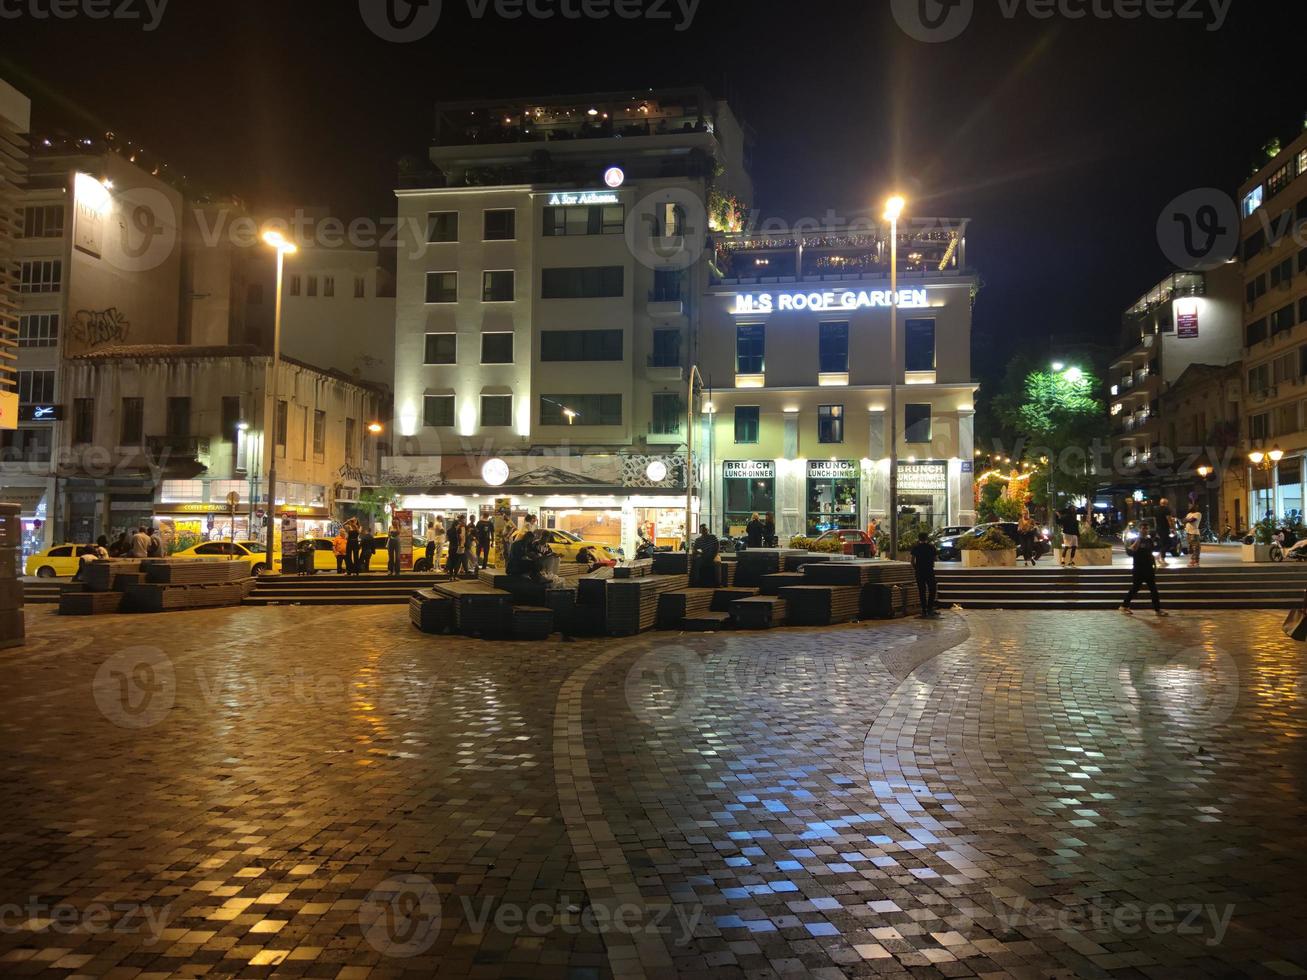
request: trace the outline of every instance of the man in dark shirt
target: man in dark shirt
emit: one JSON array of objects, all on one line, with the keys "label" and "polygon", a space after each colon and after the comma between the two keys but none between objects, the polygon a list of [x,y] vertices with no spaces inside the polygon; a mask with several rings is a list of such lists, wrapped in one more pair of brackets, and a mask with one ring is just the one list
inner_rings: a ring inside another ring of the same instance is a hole
[{"label": "man in dark shirt", "polygon": [[1062,534],[1062,542],[1060,563],[1064,566],[1074,567],[1076,553],[1078,548],[1079,526],[1076,513],[1073,506],[1058,512],[1057,520],[1058,526]]},{"label": "man in dark shirt", "polygon": [[719,543],[717,538],[711,534],[707,525],[701,525],[699,529],[699,537],[694,541],[693,550],[694,559],[693,566],[695,573],[692,577],[691,586],[715,587],[719,584],[717,578],[716,560],[719,552]]},{"label": "man in dark shirt", "polygon": [[1166,567],[1166,554],[1172,550],[1172,540],[1174,518],[1167,498],[1161,498],[1156,513],[1157,531],[1154,548],[1158,553],[1158,564],[1162,567]]},{"label": "man in dark shirt", "polygon": [[1152,536],[1148,522],[1140,524],[1139,536],[1127,549],[1132,558],[1133,564],[1132,583],[1120,610],[1127,615],[1132,615],[1131,604],[1143,585],[1148,587],[1154,611],[1159,616],[1168,616],[1162,609],[1156,583],[1154,552],[1159,546],[1159,542]]},{"label": "man in dark shirt", "polygon": [[918,542],[911,548],[910,555],[921,599],[922,617],[934,617],[938,615],[936,608],[937,594],[937,584],[935,572],[935,563],[937,559],[937,549],[930,540],[928,534],[923,532],[918,535]]},{"label": "man in dark shirt", "polygon": [[764,524],[755,512],[746,526],[746,539],[747,547],[751,549],[764,547]]}]

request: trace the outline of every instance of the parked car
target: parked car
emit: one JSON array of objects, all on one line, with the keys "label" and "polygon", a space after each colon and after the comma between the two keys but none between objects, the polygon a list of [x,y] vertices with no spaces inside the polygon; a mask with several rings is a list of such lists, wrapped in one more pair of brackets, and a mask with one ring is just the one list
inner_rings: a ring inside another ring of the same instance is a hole
[{"label": "parked car", "polygon": [[875,555],[875,546],[873,540],[865,531],[856,529],[827,530],[815,539],[818,543],[835,540],[843,541],[843,553],[847,555],[856,555],[860,549],[856,546],[862,545],[870,547],[869,555]]},{"label": "parked car", "polygon": [[564,563],[573,563],[581,548],[590,547],[598,560],[609,560],[620,561],[622,557],[621,549],[598,541],[585,540],[571,532],[559,529],[550,529],[545,531],[545,539],[551,550],[560,556],[560,561]]},{"label": "parked car", "polygon": [[[955,535],[941,536],[937,543],[940,561],[961,561],[960,544],[966,536],[980,536],[990,529],[996,527],[1015,543],[1018,543],[1017,522],[995,522],[975,526]],[[1039,527],[1036,532],[1035,553],[1037,559],[1049,553],[1052,547],[1047,531]]]},{"label": "parked car", "polygon": [[25,561],[24,574],[41,578],[70,577],[77,573],[80,555],[93,550],[90,545],[67,545],[56,546],[31,556]]},{"label": "parked car", "polygon": [[172,558],[212,558],[225,557],[244,563],[250,575],[257,576],[266,569],[266,556],[261,550],[253,551],[240,542],[212,541],[198,544],[174,554]]}]

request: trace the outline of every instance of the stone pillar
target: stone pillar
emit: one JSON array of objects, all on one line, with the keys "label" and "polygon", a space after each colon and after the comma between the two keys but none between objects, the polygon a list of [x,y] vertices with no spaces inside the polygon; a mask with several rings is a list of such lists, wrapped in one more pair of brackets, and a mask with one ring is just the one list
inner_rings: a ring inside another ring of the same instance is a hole
[{"label": "stone pillar", "polygon": [[868,518],[874,517],[879,521],[885,519],[888,513],[887,414],[882,410],[871,410],[868,417],[868,457],[873,465],[864,474],[863,489],[864,499],[862,509],[864,524]]},{"label": "stone pillar", "polygon": [[951,505],[950,523],[973,525],[977,520],[974,492],[974,410],[958,411],[958,439],[957,452],[960,463],[960,468],[955,495]]}]

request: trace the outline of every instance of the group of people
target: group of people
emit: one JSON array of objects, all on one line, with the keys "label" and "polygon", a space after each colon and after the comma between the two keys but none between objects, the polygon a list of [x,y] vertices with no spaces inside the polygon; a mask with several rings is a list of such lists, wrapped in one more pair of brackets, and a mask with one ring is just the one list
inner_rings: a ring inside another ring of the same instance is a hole
[{"label": "group of people", "polygon": [[746,525],[746,543],[748,548],[778,547],[778,539],[773,515],[769,513],[762,517],[755,511]]},{"label": "group of people", "polygon": [[96,545],[105,549],[106,553],[104,557],[113,558],[140,558],[163,557],[163,542],[159,529],[140,526],[133,532],[123,531],[115,542],[110,544],[105,536],[100,536]]},{"label": "group of people", "polygon": [[427,543],[427,556],[433,569],[439,564],[442,541],[448,541],[448,552],[445,567],[451,578],[458,578],[460,573],[475,577],[480,567],[489,567],[492,543],[495,539],[495,522],[485,515],[474,521],[462,514],[452,519],[447,528],[440,519],[428,528]]},{"label": "group of people", "polygon": [[[337,574],[356,576],[368,571],[375,548],[371,529],[365,529],[356,518],[349,518],[338,530],[333,540],[333,550],[337,566]],[[392,532],[392,538],[396,543],[394,547],[398,548],[397,534]]]}]

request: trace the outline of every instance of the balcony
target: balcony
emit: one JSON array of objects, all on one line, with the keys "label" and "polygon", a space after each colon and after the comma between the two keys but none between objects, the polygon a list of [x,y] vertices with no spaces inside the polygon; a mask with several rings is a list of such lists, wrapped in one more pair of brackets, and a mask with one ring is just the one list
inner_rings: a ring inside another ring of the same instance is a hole
[{"label": "balcony", "polygon": [[685,311],[682,289],[679,284],[656,287],[649,292],[646,313],[652,317],[674,317],[684,315]]},{"label": "balcony", "polygon": [[[802,232],[795,230],[766,233],[718,233],[713,236],[713,262],[714,284],[733,284],[837,281],[889,277],[890,243],[886,228],[869,227],[858,230],[850,228]],[[899,225],[898,258],[899,272],[908,275],[957,275],[965,269],[965,222],[940,219],[921,219]]]},{"label": "balcony", "polygon": [[647,378],[651,381],[665,383],[683,381],[685,374],[684,368],[678,350],[669,354],[653,354],[648,356],[646,374]]},{"label": "balcony", "polygon": [[679,418],[669,419],[664,418],[650,422],[647,427],[647,442],[654,444],[678,444],[684,441],[682,435],[684,420]]},{"label": "balcony", "polygon": [[161,436],[150,436],[146,438],[146,448],[150,456],[157,458],[168,458],[176,460],[186,460],[207,461],[210,455],[210,439],[206,437],[167,435]]}]

